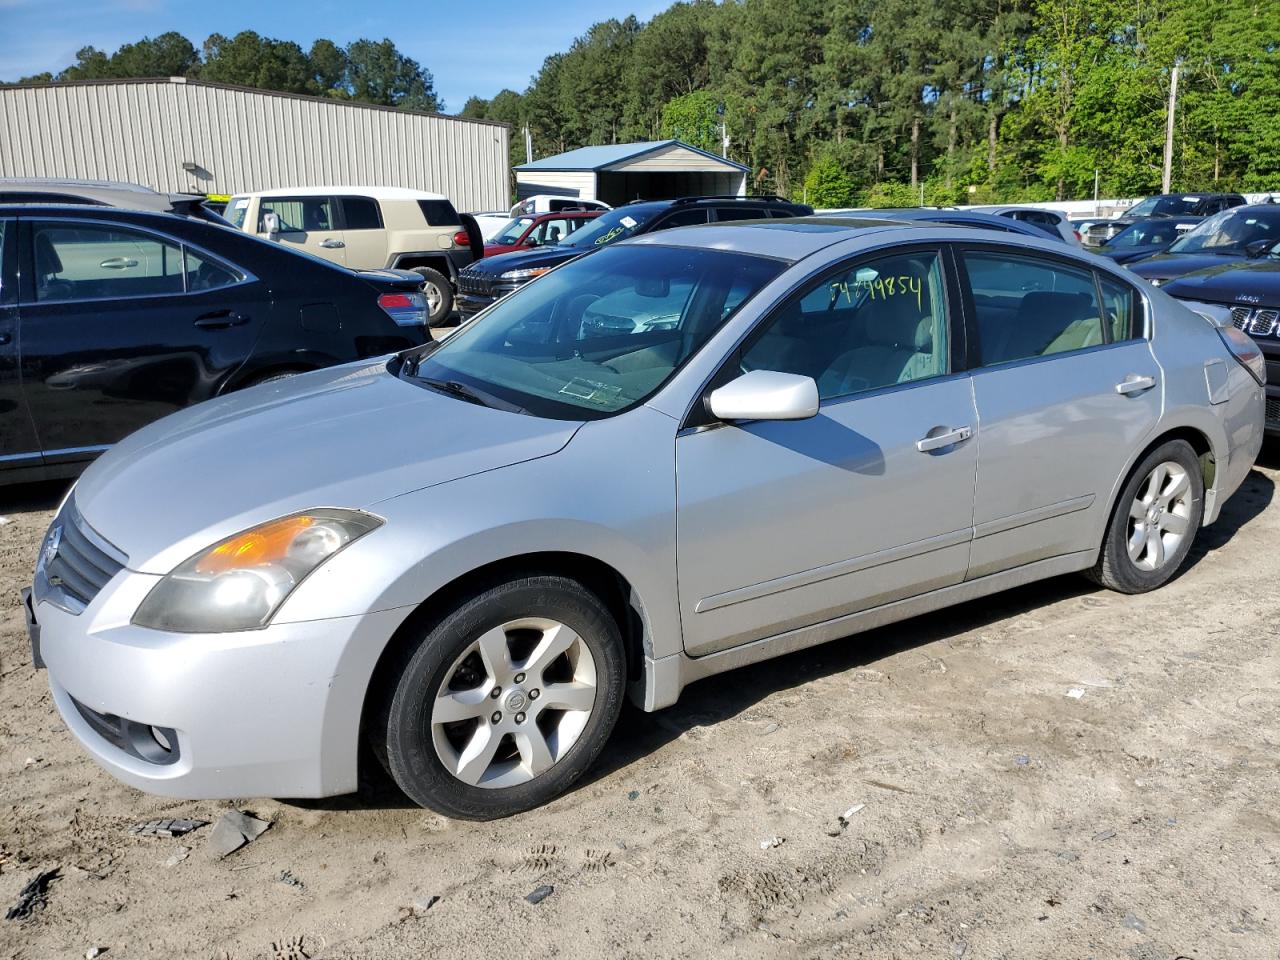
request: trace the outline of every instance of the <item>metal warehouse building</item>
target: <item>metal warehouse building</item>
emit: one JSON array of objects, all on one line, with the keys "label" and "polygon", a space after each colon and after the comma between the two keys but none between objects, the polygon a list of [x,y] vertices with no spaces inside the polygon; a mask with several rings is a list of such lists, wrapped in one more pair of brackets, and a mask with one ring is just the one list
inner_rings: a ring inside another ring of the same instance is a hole
[{"label": "metal warehouse building", "polygon": [[359,184],[412,188],[445,194],[460,211],[505,209],[510,205],[509,128],[503,124],[173,78],[0,87],[0,177],[67,177],[137,182],[163,192],[191,192],[217,195],[284,187]]}]

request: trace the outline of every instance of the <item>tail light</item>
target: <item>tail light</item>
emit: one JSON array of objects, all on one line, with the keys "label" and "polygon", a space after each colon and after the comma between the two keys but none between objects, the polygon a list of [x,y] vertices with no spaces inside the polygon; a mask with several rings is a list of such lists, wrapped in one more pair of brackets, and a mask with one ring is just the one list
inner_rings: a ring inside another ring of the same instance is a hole
[{"label": "tail light", "polygon": [[466,248],[470,246],[470,239],[466,230],[460,230],[453,235],[452,240],[453,245],[459,247]]},{"label": "tail light", "polygon": [[1083,243],[1084,239],[1079,230],[1073,230],[1074,236],[1078,242]]},{"label": "tail light", "polygon": [[425,296],[419,292],[407,293],[383,293],[378,298],[378,305],[398,326],[425,326],[427,322],[427,304]]},{"label": "tail light", "polygon": [[1262,353],[1253,339],[1233,326],[1220,327],[1216,328],[1219,335],[1236,360],[1250,372],[1260,385],[1266,385],[1266,366]]}]

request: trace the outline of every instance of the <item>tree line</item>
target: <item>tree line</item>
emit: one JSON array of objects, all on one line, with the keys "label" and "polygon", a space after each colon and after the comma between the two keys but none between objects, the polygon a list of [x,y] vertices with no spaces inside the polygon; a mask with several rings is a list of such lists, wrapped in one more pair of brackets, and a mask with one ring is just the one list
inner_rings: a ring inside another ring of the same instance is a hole
[{"label": "tree line", "polygon": [[[681,0],[644,23],[633,17],[597,22],[561,52],[548,56],[524,90],[468,99],[460,115],[512,124],[512,163],[525,161],[524,128],[529,129],[535,158],[585,145],[676,137],[718,154],[727,136],[729,157],[750,166],[753,191],[777,193],[821,206],[931,204],[1081,198],[1148,194],[1160,188],[1171,70],[1181,70],[1173,158],[1173,189],[1280,189],[1280,3],[1275,0]],[[322,38],[305,51],[298,45],[245,31],[230,38],[215,33],[199,50],[176,32],[126,45],[110,55],[87,46],[62,73],[25,79],[49,81],[173,75],[423,110],[443,110],[430,73],[387,41],[358,40],[344,47]]]},{"label": "tree line", "polygon": [[199,80],[433,112],[445,109],[434,89],[433,74],[399,51],[391,40],[359,39],[343,47],[327,39],[317,39],[306,52],[297,43],[263,37],[252,31],[242,31],[231,38],[217,33],[208,36],[199,52],[188,38],[174,31],[126,45],[109,54],[89,45],[77,51],[76,62],[56,74],[46,73],[20,79],[20,84],[180,76]]}]

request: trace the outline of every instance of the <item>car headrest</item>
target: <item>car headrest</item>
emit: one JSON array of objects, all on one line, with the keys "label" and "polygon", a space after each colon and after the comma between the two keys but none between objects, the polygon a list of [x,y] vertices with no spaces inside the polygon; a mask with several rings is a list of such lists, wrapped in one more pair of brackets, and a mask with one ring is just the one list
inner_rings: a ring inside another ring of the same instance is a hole
[{"label": "car headrest", "polygon": [[37,276],[44,277],[61,273],[63,266],[54,246],[46,233],[38,231],[35,236],[34,247],[35,268]]}]

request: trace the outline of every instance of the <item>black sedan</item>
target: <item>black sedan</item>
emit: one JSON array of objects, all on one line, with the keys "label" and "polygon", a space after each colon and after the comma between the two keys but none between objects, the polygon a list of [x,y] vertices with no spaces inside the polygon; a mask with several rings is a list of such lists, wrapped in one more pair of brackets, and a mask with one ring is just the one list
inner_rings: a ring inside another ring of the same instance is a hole
[{"label": "black sedan", "polygon": [[1093,251],[1120,264],[1130,264],[1163,252],[1186,233],[1195,228],[1203,219],[1199,217],[1161,217],[1132,223],[1102,246]]},{"label": "black sedan", "polygon": [[1266,360],[1267,372],[1266,433],[1271,436],[1280,435],[1280,251],[1257,259],[1224,263],[1171,280],[1163,289],[1193,309],[1222,325],[1229,323],[1251,335],[1258,344]]},{"label": "black sedan", "polygon": [[0,205],[0,483],[73,476],[107,447],[142,426],[177,409],[223,393],[304,371],[396,351],[428,341],[420,276],[390,270],[357,273],[193,217],[79,205]]},{"label": "black sedan", "polygon": [[1241,261],[1262,256],[1280,241],[1280,206],[1264,204],[1239,207],[1209,217],[1170,246],[1167,251],[1127,266],[1137,275],[1158,286],[1183,275],[1231,261]]}]

